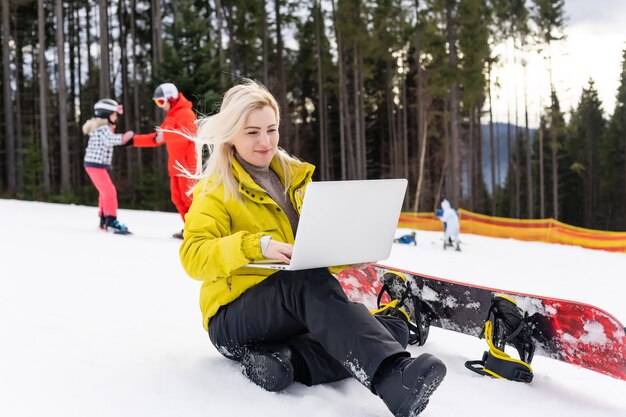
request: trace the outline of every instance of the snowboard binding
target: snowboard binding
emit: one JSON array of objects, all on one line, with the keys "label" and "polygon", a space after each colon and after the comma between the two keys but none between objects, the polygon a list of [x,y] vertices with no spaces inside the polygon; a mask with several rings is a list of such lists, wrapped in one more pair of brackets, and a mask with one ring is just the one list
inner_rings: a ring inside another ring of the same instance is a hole
[{"label": "snowboard binding", "polygon": [[[483,330],[483,334],[489,348],[483,355],[482,360],[470,361],[465,362],[465,367],[476,373],[514,381],[530,383],[533,378],[533,372],[530,365],[535,351],[535,345],[531,337],[532,327],[527,313],[523,313],[514,300],[503,295],[495,295],[487,315]],[[518,351],[520,360],[513,358],[504,352],[506,343],[512,346]]]},{"label": "snowboard binding", "polygon": [[[406,322],[409,328],[409,344],[423,346],[428,337],[431,319],[428,311],[428,307],[414,291],[411,284],[402,273],[394,271],[387,271],[381,279],[383,285],[377,297],[377,309],[372,311],[373,314],[380,315],[387,315],[397,317]],[[382,299],[385,293],[388,294],[391,301],[388,303],[382,303]]]}]

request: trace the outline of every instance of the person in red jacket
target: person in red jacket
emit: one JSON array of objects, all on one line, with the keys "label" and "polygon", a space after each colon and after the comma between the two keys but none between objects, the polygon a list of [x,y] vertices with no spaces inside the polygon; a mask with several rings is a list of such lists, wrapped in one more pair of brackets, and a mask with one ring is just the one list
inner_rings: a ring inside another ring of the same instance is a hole
[{"label": "person in red jacket", "polygon": [[[178,163],[191,172],[195,172],[196,166],[196,152],[194,142],[187,138],[196,135],[196,116],[192,108],[192,103],[183,96],[173,83],[165,83],[158,86],[155,90],[153,98],[156,105],[168,113],[159,129],[152,133],[135,135],[133,139],[133,147],[154,147],[165,144],[168,152],[168,172],[170,179],[171,200],[184,221],[192,201],[187,192],[193,184],[183,175],[178,167]],[[182,231],[172,235],[176,238],[183,238]]]}]

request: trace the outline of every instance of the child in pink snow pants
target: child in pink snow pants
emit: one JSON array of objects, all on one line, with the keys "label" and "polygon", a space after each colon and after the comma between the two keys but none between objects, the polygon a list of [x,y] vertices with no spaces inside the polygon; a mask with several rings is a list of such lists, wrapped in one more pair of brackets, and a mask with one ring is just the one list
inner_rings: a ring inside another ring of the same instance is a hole
[{"label": "child in pink snow pants", "polygon": [[117,219],[117,210],[118,206],[116,189],[109,174],[112,167],[113,146],[124,145],[130,141],[134,135],[133,131],[128,131],[123,134],[114,134],[115,125],[119,114],[123,113],[122,106],[112,99],[101,99],[94,106],[94,116],[83,125],[83,133],[89,136],[84,162],[84,166],[88,175],[99,193],[99,198],[98,202],[100,218],[100,229],[120,234],[126,234],[130,233],[125,225],[119,223]]}]

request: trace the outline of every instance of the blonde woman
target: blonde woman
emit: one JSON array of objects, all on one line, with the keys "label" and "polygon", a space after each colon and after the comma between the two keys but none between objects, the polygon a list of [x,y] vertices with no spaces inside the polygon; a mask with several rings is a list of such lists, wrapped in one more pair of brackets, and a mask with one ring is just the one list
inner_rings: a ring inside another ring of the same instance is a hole
[{"label": "blonde woman", "polygon": [[192,278],[203,281],[200,298],[204,326],[217,350],[227,358],[240,361],[244,375],[254,383],[269,391],[280,391],[294,381],[309,385],[335,381],[352,376],[382,399],[395,416],[414,416],[420,413],[446,374],[445,364],[427,353],[412,359],[406,349],[409,328],[399,319],[387,316],[373,316],[365,306],[350,302],[337,281],[327,268],[296,271],[245,268],[252,261],[267,259],[289,262],[305,190],[312,177],[314,166],[291,157],[279,147],[279,109],[275,99],[263,86],[249,80],[226,91],[219,112],[200,121],[197,140],[198,156],[207,145],[212,153],[204,167],[197,171],[193,202],[187,216],[180,254],[183,266]]}]

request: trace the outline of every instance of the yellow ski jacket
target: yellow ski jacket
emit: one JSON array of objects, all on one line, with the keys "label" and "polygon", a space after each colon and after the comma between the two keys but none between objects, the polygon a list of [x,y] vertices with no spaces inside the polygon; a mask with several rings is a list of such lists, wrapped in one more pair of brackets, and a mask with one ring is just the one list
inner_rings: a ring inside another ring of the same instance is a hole
[{"label": "yellow ski jacket", "polygon": [[[255,260],[264,259],[260,247],[260,238],[264,235],[270,235],[273,240],[294,244],[294,235],[286,214],[250,176],[234,157],[232,163],[233,173],[239,184],[239,189],[243,202],[231,198],[225,203],[223,183],[207,193],[202,180],[195,188],[193,202],[185,220],[184,239],[180,249],[180,258],[185,271],[194,279],[203,281],[200,293],[200,305],[203,317],[203,325],[208,331],[208,322],[220,307],[233,301],[243,293],[277,271],[270,269],[246,268],[245,265]],[[301,210],[305,189],[311,179],[315,166],[302,162],[294,162],[289,168],[293,174],[288,192],[290,200],[299,215]],[[284,172],[275,157],[270,166],[284,184]]]}]

